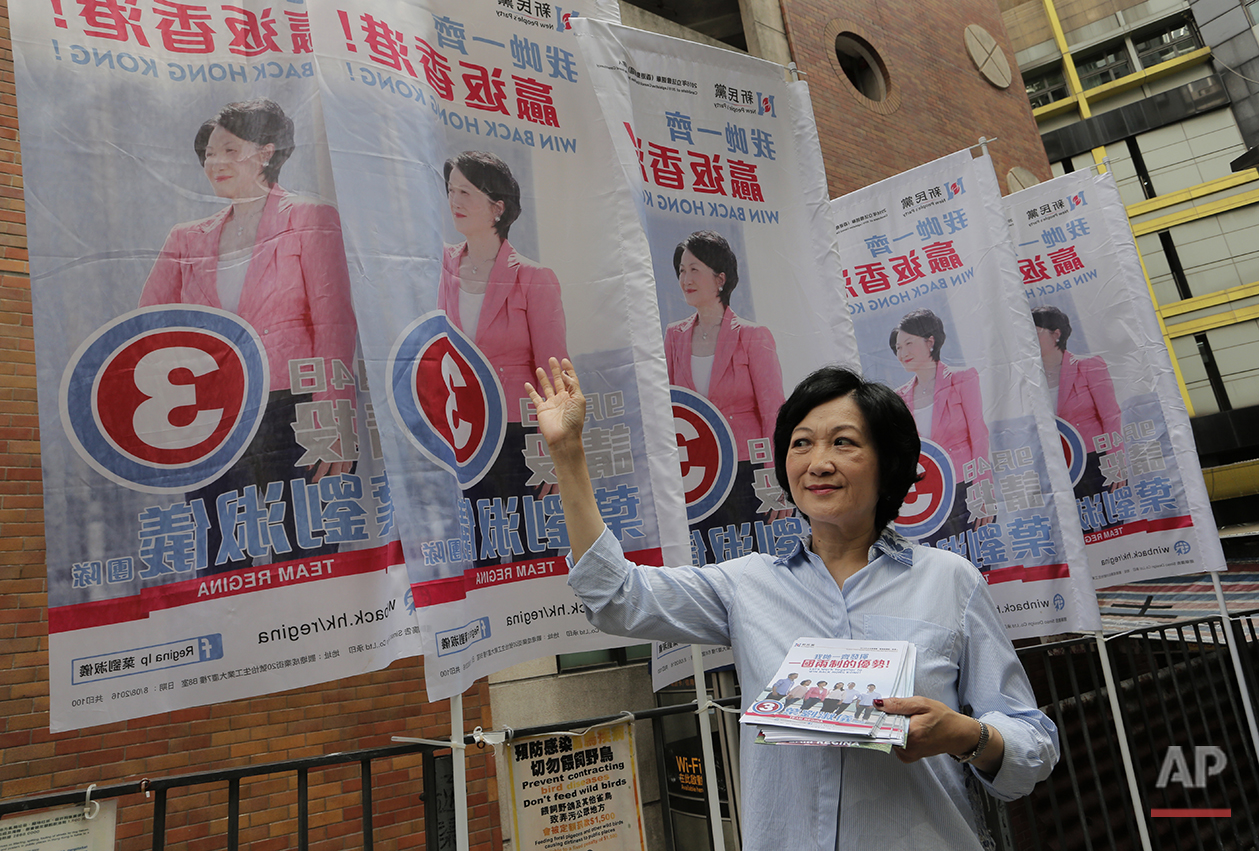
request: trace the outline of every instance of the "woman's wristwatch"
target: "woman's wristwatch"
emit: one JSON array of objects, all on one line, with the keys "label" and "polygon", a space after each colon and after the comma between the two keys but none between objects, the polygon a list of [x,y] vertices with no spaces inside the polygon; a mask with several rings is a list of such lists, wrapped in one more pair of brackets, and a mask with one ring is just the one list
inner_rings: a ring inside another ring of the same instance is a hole
[{"label": "woman's wristwatch", "polygon": [[962,755],[950,754],[951,757],[958,762],[964,764],[971,763],[980,756],[986,747],[989,741],[989,728],[983,721],[979,721],[980,727],[980,733],[978,742],[972,751]]}]

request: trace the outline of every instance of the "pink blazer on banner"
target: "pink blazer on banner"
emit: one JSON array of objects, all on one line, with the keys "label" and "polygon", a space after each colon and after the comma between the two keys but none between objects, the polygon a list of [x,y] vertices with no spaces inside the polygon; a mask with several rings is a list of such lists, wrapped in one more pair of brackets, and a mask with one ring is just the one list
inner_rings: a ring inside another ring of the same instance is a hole
[{"label": "pink blazer on banner", "polygon": [[[989,459],[989,437],[983,413],[978,376],[976,369],[954,369],[937,360],[930,439],[944,448],[953,463],[957,482],[965,481],[964,464],[977,458]],[[917,377],[895,390],[913,412],[913,394],[917,381]],[[986,472],[976,480],[991,478],[991,472]]]},{"label": "pink blazer on banner", "polygon": [[1085,442],[1086,451],[1095,452],[1094,438],[1102,434],[1121,432],[1121,415],[1107,365],[1102,357],[1079,357],[1064,350],[1057,396],[1057,416],[1070,423],[1079,431]]},{"label": "pink blazer on banner", "polygon": [[[275,184],[266,198],[236,315],[255,328],[265,348],[270,372],[270,391],[290,389],[289,360],[323,357],[326,378],[332,375],[331,359],[339,359],[351,372],[354,368],[356,328],[339,217],[334,207],[291,194]],[[141,293],[140,307],[177,303],[222,308],[217,285],[220,237],[231,207],[205,219],[177,225],[171,230]],[[315,400],[355,399],[353,383],[336,390],[328,381],[325,390],[312,394]]]},{"label": "pink blazer on banner", "polygon": [[[718,334],[707,398],[716,406],[730,425],[734,434],[740,461],[749,461],[748,440],[772,436],[779,408],[785,400],[781,371],[772,334],[767,328],[740,318],[726,307]],[[697,313],[667,326],[664,337],[670,384],[696,390],[691,365],[692,352],[691,334],[698,317]]]},{"label": "pink blazer on banner", "polygon": [[459,267],[466,250],[466,242],[446,246],[438,293],[438,305],[457,326],[472,338],[474,343],[490,362],[502,386],[506,400],[508,422],[521,422],[520,398],[526,398],[524,383],[536,383],[535,368],[547,366],[550,357],[567,358],[566,327],[559,282],[553,271],[517,253],[508,241],[504,240],[493,265],[476,329],[472,333],[463,325],[459,312]]}]

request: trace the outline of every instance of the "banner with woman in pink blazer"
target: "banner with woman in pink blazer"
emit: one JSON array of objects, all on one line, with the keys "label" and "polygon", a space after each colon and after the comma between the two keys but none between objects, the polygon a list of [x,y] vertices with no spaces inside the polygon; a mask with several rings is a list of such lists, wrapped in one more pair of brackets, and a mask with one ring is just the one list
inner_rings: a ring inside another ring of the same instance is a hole
[{"label": "banner with woman in pink blazer", "polygon": [[[826,364],[858,364],[850,319],[826,284],[839,274],[819,143],[806,83],[786,81],[781,66],[723,49],[666,38],[608,23],[587,21],[576,27],[578,44],[595,76],[604,120],[614,142],[649,244],[658,332],[663,332],[667,375],[685,495],[691,552],[677,563],[712,564],[756,552],[786,555],[808,532],[807,522],[783,499],[774,468],[771,437],[786,391],[815,369]],[[652,679],[657,689],[693,673],[689,646],[657,644]],[[731,663],[730,652],[709,648],[703,651],[706,669]]]},{"label": "banner with woman in pink blazer", "polygon": [[967,150],[945,157],[832,201],[844,271],[839,282],[855,327],[865,376],[892,385],[913,413],[922,443],[921,480],[910,492],[895,525],[904,536],[963,555],[983,571],[1009,634],[1017,638],[1100,628],[1100,620],[1066,468],[1052,414],[1043,403],[1043,374],[1027,304],[1008,283],[1017,273],[1014,248],[1003,220],[1000,194],[990,158]]},{"label": "banner with woman in pink blazer", "polygon": [[1166,576],[1226,569],[1184,402],[1151,298],[1126,214],[1113,175],[1088,170],[1067,174],[1004,198],[1018,252],[1019,277],[1031,311],[1046,379],[1047,395],[1061,435],[1094,583],[1101,587]]},{"label": "banner with woman in pink blazer", "polygon": [[47,537],[50,723],[54,732],[288,689],[372,671],[419,651],[419,631],[406,607],[407,589],[373,403],[357,348],[359,331],[324,135],[307,6],[291,1],[281,7],[153,4],[54,4],[11,9],[32,279]]}]

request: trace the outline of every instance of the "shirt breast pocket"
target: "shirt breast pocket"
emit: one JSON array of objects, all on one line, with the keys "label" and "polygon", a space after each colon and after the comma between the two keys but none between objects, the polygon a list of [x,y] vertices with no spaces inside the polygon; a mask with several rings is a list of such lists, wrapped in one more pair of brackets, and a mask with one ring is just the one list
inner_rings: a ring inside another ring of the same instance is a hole
[{"label": "shirt breast pocket", "polygon": [[960,655],[958,632],[936,623],[901,617],[867,614],[864,618],[865,639],[878,641],[901,640],[912,642],[917,647],[914,694],[939,700],[953,707],[957,706],[958,663]]}]

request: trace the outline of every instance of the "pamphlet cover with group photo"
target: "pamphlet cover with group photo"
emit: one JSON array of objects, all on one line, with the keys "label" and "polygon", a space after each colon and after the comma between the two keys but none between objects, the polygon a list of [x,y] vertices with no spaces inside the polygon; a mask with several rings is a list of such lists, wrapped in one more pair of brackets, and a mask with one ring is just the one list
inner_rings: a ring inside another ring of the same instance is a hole
[{"label": "pamphlet cover with group photo", "polygon": [[798,743],[848,745],[873,739],[903,745],[907,727],[904,717],[886,715],[874,702],[883,698],[912,695],[915,647],[907,641],[868,642],[844,639],[801,638],[794,643],[775,674],[741,718],[741,723],[761,725],[766,743]]}]

